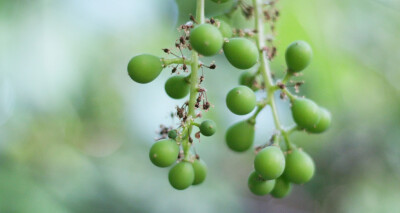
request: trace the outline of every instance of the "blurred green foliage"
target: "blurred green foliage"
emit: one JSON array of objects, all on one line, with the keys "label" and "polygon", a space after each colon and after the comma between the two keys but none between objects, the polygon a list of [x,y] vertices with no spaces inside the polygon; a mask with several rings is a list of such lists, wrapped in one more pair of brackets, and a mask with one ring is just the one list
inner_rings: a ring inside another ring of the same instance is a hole
[{"label": "blurred green foliage", "polygon": [[[189,13],[194,13],[194,0],[110,1],[0,0],[0,212],[248,212],[395,212],[399,210],[400,172],[400,86],[400,74],[397,63],[400,59],[400,43],[398,37],[400,33],[400,2],[395,0],[348,0],[330,1],[326,0],[280,1],[281,17],[277,26],[278,58],[271,63],[277,77],[283,76],[284,68],[284,48],[294,40],[305,40],[312,45],[315,56],[311,65],[300,78],[306,81],[300,93],[310,97],[333,112],[333,126],[325,135],[294,134],[293,139],[312,155],[317,165],[317,176],[303,187],[295,187],[292,195],[287,199],[256,198],[247,191],[246,180],[251,168],[253,156],[251,152],[240,155],[230,152],[224,143],[224,131],[230,124],[244,118],[230,114],[224,103],[225,94],[237,83],[240,72],[227,63],[223,56],[201,59],[205,62],[216,61],[218,70],[206,73],[205,85],[214,108],[204,116],[216,121],[219,130],[215,136],[203,139],[196,147],[211,171],[204,185],[181,192],[173,190],[168,184],[166,171],[154,168],[148,158],[148,151],[155,138],[159,124],[173,125],[169,115],[174,107],[182,102],[170,100],[163,90],[163,85],[169,74],[167,70],[152,84],[140,85],[131,82],[126,72],[126,64],[133,55],[143,52],[162,55],[161,48],[174,46],[177,25],[187,21]],[[256,144],[262,144],[274,130],[268,109],[260,114],[257,129]],[[217,16],[228,10],[232,2],[219,5],[206,0],[207,17]],[[287,126],[293,123],[287,103],[279,102],[279,113]],[[246,20],[238,14],[234,14],[233,23],[235,27],[251,27],[252,20]]]}]

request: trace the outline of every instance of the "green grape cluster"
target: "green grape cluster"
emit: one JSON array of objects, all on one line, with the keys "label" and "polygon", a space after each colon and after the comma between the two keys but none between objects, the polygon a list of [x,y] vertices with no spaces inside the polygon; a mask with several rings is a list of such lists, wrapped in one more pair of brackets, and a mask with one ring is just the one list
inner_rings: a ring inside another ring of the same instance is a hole
[{"label": "green grape cluster", "polygon": [[[293,94],[289,89],[292,85],[297,92],[302,83],[292,80],[310,65],[313,53],[310,45],[304,41],[295,41],[288,46],[285,53],[287,71],[283,79],[274,79],[269,66],[269,61],[273,60],[276,55],[276,49],[272,40],[265,44],[264,25],[265,21],[271,25],[270,31],[274,35],[274,25],[280,14],[273,4],[264,4],[259,0],[252,0],[252,5],[247,5],[243,0],[239,0],[226,14],[208,19],[204,19],[204,0],[197,0],[196,17],[191,16],[191,21],[179,27],[182,34],[175,42],[175,47],[179,54],[170,49],[163,49],[164,53],[174,58],[161,58],[147,54],[138,55],[132,58],[128,65],[128,73],[132,80],[138,83],[149,83],[159,76],[162,70],[170,66],[172,75],[166,82],[164,88],[168,96],[174,99],[182,99],[189,95],[189,99],[181,106],[176,106],[176,112],[172,114],[180,120],[176,127],[162,127],[159,140],[151,146],[149,157],[151,161],[157,167],[171,167],[168,174],[168,179],[172,187],[179,190],[185,189],[193,185],[201,184],[207,176],[207,166],[193,148],[195,144],[193,138],[200,140],[201,136],[209,137],[215,134],[217,129],[217,124],[211,120],[198,121],[202,116],[202,112],[207,112],[212,107],[207,98],[207,90],[201,85],[205,78],[204,69],[216,69],[215,63],[206,65],[200,61],[201,57],[211,57],[222,52],[233,69],[245,70],[240,76],[238,86],[231,89],[226,96],[226,107],[233,113],[237,115],[253,114],[246,119],[233,124],[226,130],[225,137],[226,145],[235,152],[245,152],[253,147],[257,117],[266,106],[270,106],[275,126],[275,132],[267,143],[255,148],[254,169],[248,177],[248,186],[251,192],[260,196],[270,194],[276,198],[283,198],[289,194],[293,184],[303,184],[311,180],[315,172],[315,164],[310,156],[290,140],[290,134],[295,131],[302,131],[310,133],[322,133],[328,129],[332,119],[329,111],[309,99]],[[289,128],[282,126],[279,120],[274,95],[278,91],[282,100],[289,100],[291,107],[291,112],[295,125]],[[230,19],[232,12],[240,10],[245,18],[254,17],[254,30],[234,29]],[[256,91],[265,92],[267,97],[261,100],[257,99]],[[216,3],[223,4],[228,0],[212,0]],[[191,56],[184,54],[190,51]],[[195,127],[198,131],[194,132]]]},{"label": "green grape cluster", "polygon": [[[292,183],[299,184],[303,184],[311,180],[315,171],[315,167],[314,162],[308,154],[290,142],[288,137],[289,131],[281,129],[278,134],[273,135],[271,142],[258,148],[254,161],[254,171],[249,175],[248,184],[250,191],[256,195],[263,195],[270,194],[274,197],[278,198],[282,198],[286,196],[290,193]],[[255,135],[255,118],[265,105],[271,104],[272,96],[262,101],[257,105],[256,98],[254,91],[260,89],[249,83],[258,77],[259,73],[252,74],[248,72],[244,72],[240,77],[239,82],[241,85],[234,88],[226,95],[226,105],[231,112],[238,115],[243,115],[248,114],[258,108],[252,117],[246,120],[237,123],[228,128],[225,138],[227,144],[230,149],[236,152],[244,152],[252,147]],[[296,124],[291,130],[303,130],[309,133],[321,133],[325,131],[329,128],[331,121],[331,113],[326,109],[317,105],[314,101],[306,98],[296,96],[290,93],[283,82],[280,82],[275,85],[269,87],[275,90],[281,90],[282,94],[288,95],[291,105],[292,117]],[[288,71],[284,80],[305,69],[310,62],[312,57],[312,51],[309,45],[303,41],[295,41],[286,50],[286,63]],[[280,142],[281,137],[286,141],[286,147],[281,147]],[[268,95],[273,95],[273,93],[268,93]]]},{"label": "green grape cluster", "polygon": [[[201,111],[208,111],[211,105],[207,99],[206,90],[201,84],[204,79],[204,68],[215,69],[217,65],[213,64],[208,66],[201,63],[198,59],[199,55],[206,56],[211,56],[217,54],[221,50],[224,43],[224,38],[233,34],[229,24],[212,19],[207,23],[194,24],[195,21],[179,26],[184,33],[178,40],[175,46],[182,55],[175,54],[171,49],[162,49],[166,54],[174,56],[172,59],[160,58],[156,56],[147,54],[141,54],[133,57],[128,64],[128,73],[133,81],[144,84],[155,80],[163,70],[169,66],[174,65],[171,71],[172,75],[165,83],[164,88],[167,95],[174,99],[180,99],[184,98],[190,94],[189,100],[185,102],[182,106],[178,106],[174,115],[179,119],[179,123],[177,127],[163,127],[160,132],[161,138],[151,146],[149,157],[151,161],[155,166],[163,168],[172,166],[168,174],[168,179],[172,187],[178,190],[182,190],[194,185],[201,184],[205,179],[207,175],[207,167],[205,163],[195,151],[190,148],[194,146],[192,135],[193,129],[197,127],[199,131],[195,134],[195,139],[200,139],[200,135],[208,137],[214,135],[217,129],[216,123],[211,120],[204,120],[198,124],[197,120],[201,118]],[[186,50],[192,50],[192,58],[186,57],[182,52]],[[198,69],[202,70],[202,76],[197,75]],[[188,66],[190,66],[190,74]]]}]

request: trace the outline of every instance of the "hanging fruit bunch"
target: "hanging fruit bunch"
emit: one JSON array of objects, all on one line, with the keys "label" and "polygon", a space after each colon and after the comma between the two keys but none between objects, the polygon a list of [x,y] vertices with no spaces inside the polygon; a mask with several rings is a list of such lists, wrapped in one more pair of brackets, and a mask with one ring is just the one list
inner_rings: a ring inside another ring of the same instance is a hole
[{"label": "hanging fruit bunch", "polygon": [[[173,49],[161,49],[169,58],[161,58],[147,54],[138,55],[132,58],[128,65],[128,73],[132,80],[142,84],[151,82],[164,70],[169,66],[172,76],[165,82],[165,91],[172,99],[182,99],[189,96],[182,106],[177,106],[173,115],[179,119],[179,124],[174,127],[161,126],[160,139],[151,146],[149,155],[151,162],[158,167],[170,167],[168,178],[170,183],[175,189],[182,190],[201,183],[206,179],[207,167],[200,155],[194,151],[194,138],[200,140],[201,136],[211,137],[217,130],[217,124],[211,120],[202,120],[202,113],[208,111],[212,106],[207,97],[207,91],[202,84],[205,79],[204,72],[218,68],[214,63],[206,65],[200,61],[200,57],[211,57],[222,52],[233,67],[244,71],[240,77],[238,86],[230,90],[226,97],[226,106],[235,115],[245,115],[254,112],[248,119],[238,122],[229,127],[225,134],[225,140],[228,147],[235,152],[243,152],[253,148],[257,116],[265,108],[270,106],[275,127],[275,131],[266,144],[255,147],[254,171],[249,175],[248,184],[250,191],[256,195],[270,194],[277,198],[283,198],[290,193],[292,184],[302,184],[311,180],[315,171],[315,166],[311,157],[290,140],[290,134],[296,131],[302,131],[310,133],[322,133],[330,127],[331,115],[328,110],[319,106],[312,100],[292,94],[288,88],[294,87],[296,94],[303,83],[294,81],[292,77],[297,76],[310,64],[312,57],[312,48],[304,41],[295,41],[287,47],[285,54],[287,70],[283,79],[274,79],[269,64],[276,56],[277,50],[274,45],[275,23],[279,17],[279,12],[276,8],[276,1],[251,0],[251,4],[243,0],[237,0],[230,10],[223,16],[204,18],[204,0],[196,0],[196,16],[190,16],[190,21],[178,27],[181,35],[176,41]],[[278,115],[274,94],[279,92],[281,101],[289,101],[295,125],[287,128],[281,125]],[[230,24],[231,14],[240,10],[244,17],[255,20],[253,29],[233,29]],[[257,101],[255,91],[263,91],[267,97]],[[265,22],[269,24],[268,39],[264,30]],[[230,0],[211,0],[219,5]],[[254,72],[246,70],[256,68]]]}]

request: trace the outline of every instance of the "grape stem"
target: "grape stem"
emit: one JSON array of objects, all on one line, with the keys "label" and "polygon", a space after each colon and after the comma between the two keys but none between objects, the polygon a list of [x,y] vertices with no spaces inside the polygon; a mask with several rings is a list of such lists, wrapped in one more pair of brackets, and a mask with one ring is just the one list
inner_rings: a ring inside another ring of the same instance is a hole
[{"label": "grape stem", "polygon": [[[264,49],[265,46],[264,28],[262,7],[263,3],[262,0],[252,0],[253,6],[255,13],[255,28],[257,33],[256,40],[256,44],[259,51],[260,69],[261,74],[264,80],[265,86],[265,90],[267,94],[268,99],[267,103],[271,108],[272,113],[275,127],[278,132],[282,135],[286,144],[288,150],[292,150],[292,145],[289,139],[288,133],[283,128],[280,122],[275,101],[274,94],[277,88],[272,79],[270,66],[268,58],[267,53]],[[284,78],[284,81],[287,81],[290,76],[286,77],[288,78]]]},{"label": "grape stem", "polygon": [[191,59],[187,59],[183,57],[179,57],[175,58],[169,59],[162,58],[161,60],[164,66],[167,66],[173,64],[192,64],[192,63]]},{"label": "grape stem", "polygon": [[194,122],[193,121],[192,125],[199,127],[201,126],[201,124]]},{"label": "grape stem", "polygon": [[[190,134],[191,134],[194,123],[193,121],[196,116],[195,111],[196,97],[198,93],[198,77],[199,61],[199,57],[198,53],[194,50],[192,50],[191,64],[190,85],[190,93],[188,105],[188,118],[185,125],[188,125],[188,133],[182,143],[184,154],[184,160],[188,161],[190,158],[189,152],[191,145],[189,141]],[[204,0],[197,0],[196,7],[196,16],[195,18],[198,24],[202,24],[205,20],[204,13]]]},{"label": "grape stem", "polygon": [[290,128],[287,130],[285,131],[289,134],[290,134],[296,131],[301,130],[301,128],[296,125],[294,125],[294,126]]},{"label": "grape stem", "polygon": [[284,77],[282,81],[282,84],[286,84],[288,81],[293,75],[291,73],[290,74],[288,70],[287,73]]},{"label": "grape stem", "polygon": [[260,101],[262,102],[258,103],[255,113],[248,119],[248,122],[254,125],[256,121],[256,118],[258,115],[262,110],[268,103],[268,100],[264,100],[266,101]]}]

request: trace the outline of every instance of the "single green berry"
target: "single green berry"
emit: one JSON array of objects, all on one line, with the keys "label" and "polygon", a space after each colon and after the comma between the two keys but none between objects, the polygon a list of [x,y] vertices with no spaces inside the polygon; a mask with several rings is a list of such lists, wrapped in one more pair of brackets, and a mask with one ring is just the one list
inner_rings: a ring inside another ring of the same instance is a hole
[{"label": "single green berry", "polygon": [[164,139],[159,141],[158,141],[154,144],[152,146],[150,150],[149,157],[153,164],[159,167],[167,167],[173,164],[177,159],[179,152],[179,147],[175,141],[170,139]]},{"label": "single green berry", "polygon": [[165,90],[169,97],[176,99],[180,99],[183,98],[189,94],[190,89],[190,85],[187,81],[185,76],[172,76],[166,81],[165,86]]},{"label": "single green berry", "polygon": [[259,89],[259,85],[261,85],[261,80],[253,72],[249,71],[245,71],[240,75],[239,80],[239,84],[245,86],[249,87],[250,88],[254,91],[256,91]]},{"label": "single green berry", "polygon": [[194,171],[195,175],[193,183],[193,185],[197,185],[202,183],[205,179],[207,175],[207,167],[204,161],[200,159],[201,160],[197,160],[197,158],[192,164]]},{"label": "single green berry", "polygon": [[223,43],[223,37],[221,33],[218,28],[210,24],[201,24],[197,26],[191,31],[189,40],[192,47],[195,50],[200,54],[206,56],[211,56],[217,54],[222,47]]},{"label": "single green berry", "polygon": [[225,139],[228,146],[231,150],[238,152],[243,152],[247,150],[252,146],[254,139],[255,133],[255,129],[254,124],[252,124],[245,120],[232,125],[226,132]]},{"label": "single green berry", "polygon": [[182,190],[187,188],[192,185],[195,178],[195,174],[194,169],[191,163],[187,162],[180,162],[170,169],[168,176],[169,180],[170,183],[172,187],[178,190]]},{"label": "single green berry", "polygon": [[292,188],[292,184],[284,179],[285,178],[279,178],[275,180],[275,185],[271,193],[272,196],[276,198],[283,198],[290,194]]},{"label": "single green berry", "polygon": [[309,64],[312,58],[312,50],[309,44],[304,41],[296,41],[292,43],[291,43],[286,50],[285,56],[286,62],[287,65],[290,72],[299,72],[305,69]]},{"label": "single green berry", "polygon": [[254,167],[256,172],[261,175],[264,179],[268,180],[275,179],[281,176],[285,168],[285,157],[283,153],[279,147],[275,146],[270,146],[261,150],[256,156],[254,162]]},{"label": "single green berry", "polygon": [[256,46],[253,42],[248,39],[244,38],[233,38],[226,42],[224,43],[223,47],[224,53],[228,61],[235,67],[239,69],[248,69],[252,67],[257,63],[259,56],[259,52]]},{"label": "single green berry", "polygon": [[253,86],[254,78],[255,78],[254,74],[250,71],[246,71],[242,73],[239,78],[239,84],[242,85],[246,86],[250,88],[254,87]]},{"label": "single green berry", "polygon": [[128,65],[128,73],[132,80],[136,82],[144,84],[153,81],[159,75],[163,68],[163,64],[159,58],[153,55],[147,54],[143,54],[135,56],[131,59]]},{"label": "single green berry", "polygon": [[314,163],[312,159],[308,154],[301,150],[295,149],[296,150],[289,151],[289,152],[286,157],[286,166],[284,171],[283,176],[286,180],[297,184],[300,184],[308,182],[313,176],[314,175],[315,167]]},{"label": "single green berry", "polygon": [[216,125],[214,121],[210,120],[206,120],[202,122],[200,126],[200,130],[201,134],[203,134],[205,136],[212,136],[216,131]]},{"label": "single green berry", "polygon": [[261,196],[265,195],[269,193],[273,190],[275,184],[275,180],[266,180],[261,177],[258,173],[254,171],[249,175],[248,180],[248,186],[251,192],[256,195]]},{"label": "single green berry", "polygon": [[321,133],[327,130],[329,127],[331,123],[331,115],[329,111],[327,109],[320,107],[319,112],[320,117],[319,121],[315,126],[311,128],[309,128],[305,129],[309,132],[314,133]]},{"label": "single green berry", "polygon": [[229,1],[230,0],[211,0],[214,2],[220,4],[221,3],[225,3]]},{"label": "single green berry", "polygon": [[171,139],[176,139],[177,135],[177,131],[175,130],[170,130],[168,133],[168,137]]},{"label": "single green berry", "polygon": [[302,128],[308,129],[315,128],[315,125],[319,122],[320,118],[319,107],[315,102],[309,99],[303,98],[295,98],[292,103],[291,109],[293,118],[297,125]]},{"label": "single green berry", "polygon": [[219,26],[218,28],[220,31],[224,39],[225,38],[231,38],[233,34],[233,31],[231,26],[225,21],[221,19],[217,19],[217,22],[219,22]]},{"label": "single green berry", "polygon": [[229,91],[226,98],[226,102],[227,106],[232,113],[239,115],[244,115],[249,113],[255,108],[256,104],[256,97],[253,91],[249,88],[245,86],[238,86]]}]

